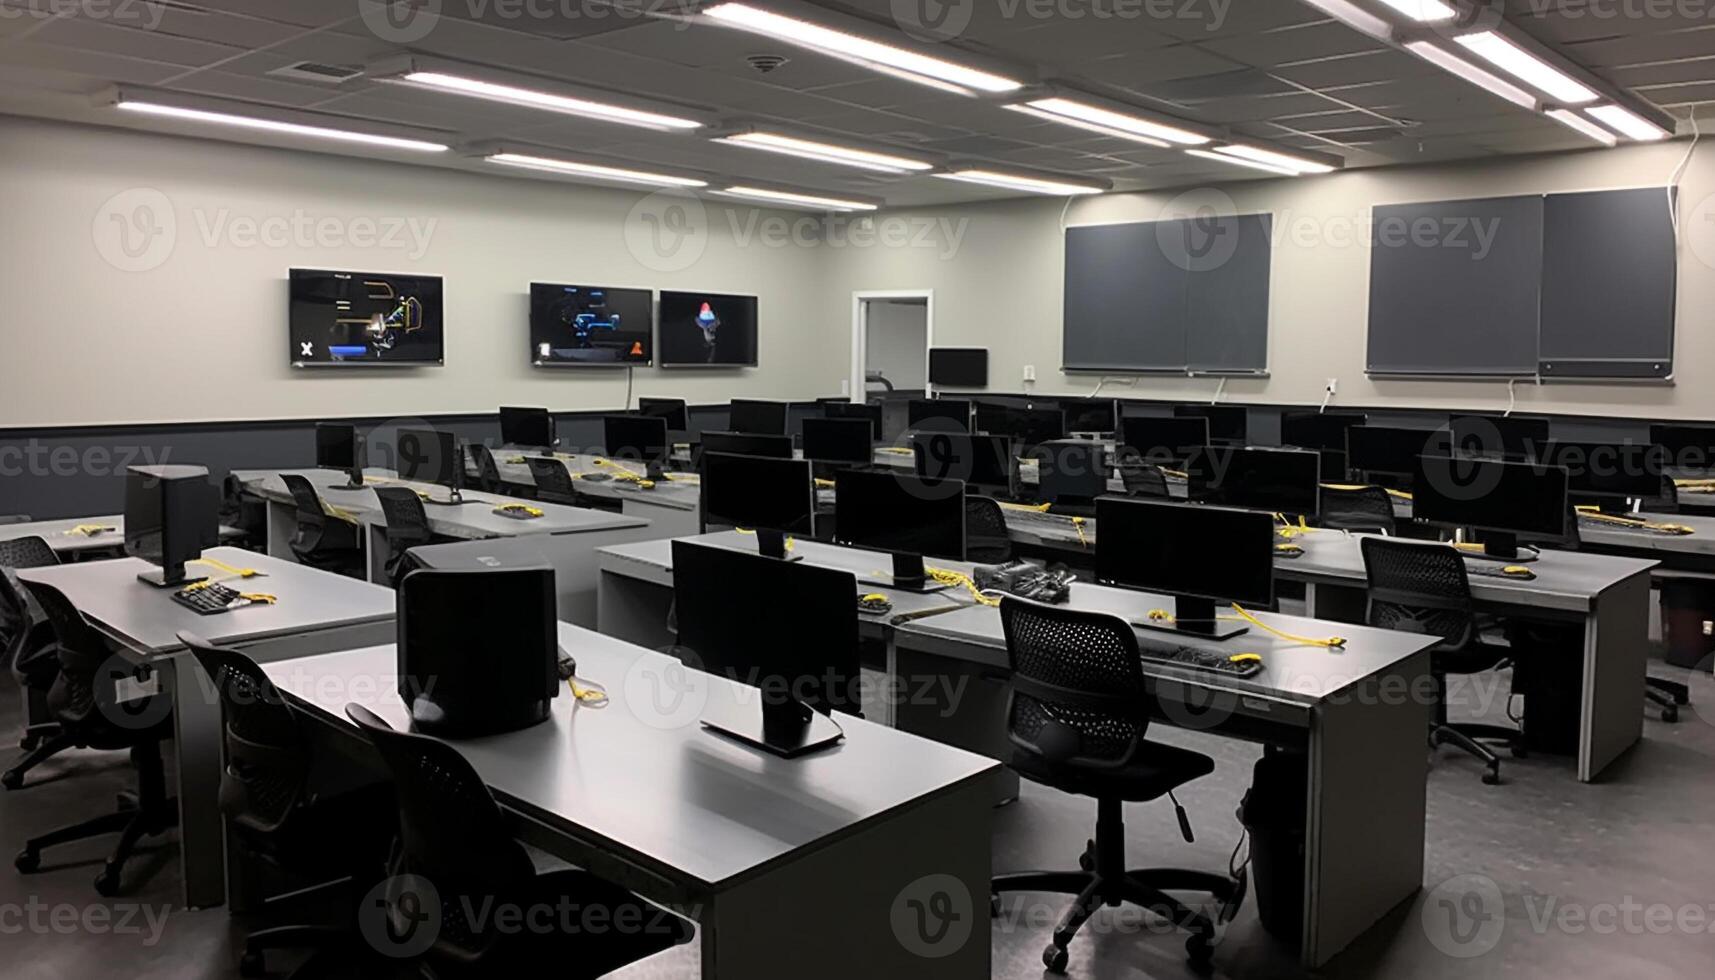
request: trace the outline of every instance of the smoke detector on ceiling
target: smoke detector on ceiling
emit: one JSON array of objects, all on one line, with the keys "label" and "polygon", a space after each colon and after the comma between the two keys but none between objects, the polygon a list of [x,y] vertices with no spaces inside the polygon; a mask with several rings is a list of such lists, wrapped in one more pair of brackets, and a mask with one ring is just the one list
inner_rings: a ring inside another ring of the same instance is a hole
[{"label": "smoke detector on ceiling", "polygon": [[765,75],[770,74],[789,63],[789,59],[783,56],[774,54],[755,54],[746,56],[745,61],[750,68],[759,73]]},{"label": "smoke detector on ceiling", "polygon": [[362,75],[362,68],[343,65],[332,65],[308,61],[304,61],[285,66],[266,73],[271,76],[329,84],[339,84]]}]

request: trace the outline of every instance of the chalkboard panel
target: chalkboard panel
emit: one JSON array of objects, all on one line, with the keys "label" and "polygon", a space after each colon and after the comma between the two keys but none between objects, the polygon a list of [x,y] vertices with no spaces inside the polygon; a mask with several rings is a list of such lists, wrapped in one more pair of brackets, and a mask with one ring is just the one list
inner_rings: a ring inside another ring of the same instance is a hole
[{"label": "chalkboard panel", "polygon": [[1237,244],[1230,257],[1205,269],[1192,261],[1187,294],[1187,336],[1188,368],[1204,372],[1240,372],[1265,370],[1267,363],[1270,286],[1272,214],[1216,217],[1220,234],[1233,236]]},{"label": "chalkboard panel", "polygon": [[1665,187],[1629,190],[1551,195],[1546,198],[1542,311],[1540,333],[1541,374],[1545,377],[1667,378],[1673,370],[1677,270],[1671,199]]}]

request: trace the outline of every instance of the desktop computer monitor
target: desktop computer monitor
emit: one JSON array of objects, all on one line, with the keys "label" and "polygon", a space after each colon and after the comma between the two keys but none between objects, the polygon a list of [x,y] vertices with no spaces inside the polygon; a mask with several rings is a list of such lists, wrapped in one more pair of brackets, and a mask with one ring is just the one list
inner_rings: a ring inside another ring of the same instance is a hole
[{"label": "desktop computer monitor", "polygon": [[948,399],[912,400],[908,402],[908,429],[915,430],[970,432],[972,405],[971,401]]},{"label": "desktop computer monitor", "polygon": [[199,558],[203,549],[218,544],[218,498],[206,467],[182,465],[129,466],[126,475],[124,506],[124,544],[127,554],[158,566],[160,571],[139,573],[138,580],[159,587],[177,587],[202,579],[186,577],[185,565]]},{"label": "desktop computer monitor", "polygon": [[1206,503],[1258,510],[1294,517],[1314,518],[1318,514],[1322,457],[1319,452],[1281,449],[1241,449],[1211,446],[1195,453],[1187,462],[1189,499]]},{"label": "desktop computer monitor", "polygon": [[985,349],[961,348],[933,348],[929,351],[928,364],[928,380],[931,385],[961,388],[981,388],[988,386],[989,364],[989,351]]},{"label": "desktop computer monitor", "polygon": [[1211,443],[1244,444],[1248,439],[1248,410],[1241,406],[1214,406],[1183,405],[1175,407],[1175,416],[1181,418],[1203,418],[1209,421],[1209,438]]},{"label": "desktop computer monitor", "polygon": [[700,495],[703,531],[711,525],[736,527],[757,532],[759,553],[775,559],[786,559],[785,538],[787,534],[809,535],[813,530],[815,503],[811,464],[807,461],[711,453],[705,453],[701,461]]},{"label": "desktop computer monitor", "polygon": [[973,436],[960,433],[939,433],[919,432],[912,438],[915,472],[920,479],[935,482],[954,480],[964,481],[969,491],[1008,497],[1017,496],[1018,466],[1009,438],[1002,436]]},{"label": "desktop computer monitor", "polygon": [[1203,418],[1134,417],[1124,419],[1120,436],[1120,446],[1130,451],[1148,463],[1173,466],[1181,464],[1195,452],[1210,445],[1210,421]]},{"label": "desktop computer monitor", "polygon": [[1017,444],[1021,452],[1028,452],[1045,443],[1065,438],[1065,414],[1057,408],[1021,408],[996,403],[976,402],[975,406],[976,430],[980,433],[1007,437]]},{"label": "desktop computer monitor", "polygon": [[646,466],[648,480],[660,480],[664,478],[664,469],[670,452],[669,425],[666,419],[640,416],[609,416],[604,419],[604,447],[607,455],[621,461],[643,462]]},{"label": "desktop computer monitor", "polygon": [[1108,493],[1109,468],[1105,460],[1105,448],[1101,443],[1075,440],[1065,440],[1046,443],[1038,447],[1035,454],[1039,459],[1038,491],[1041,498],[1063,509],[1088,507],[1096,498]]},{"label": "desktop computer monitor", "polygon": [[1425,455],[1444,456],[1451,452],[1451,433],[1444,429],[1434,430],[1363,425],[1347,429],[1347,460],[1349,467],[1367,479],[1379,481],[1396,489],[1408,489],[1419,467],[1418,458]]},{"label": "desktop computer monitor", "polygon": [[318,423],[316,427],[316,468],[335,470],[348,474],[348,483],[336,489],[349,490],[362,489],[364,484],[364,457],[362,437],[355,426],[324,423]]},{"label": "desktop computer monitor", "polygon": [[553,419],[547,409],[532,408],[503,407],[499,410],[502,445],[526,448],[548,450],[556,444]]},{"label": "desktop computer monitor", "polygon": [[849,471],[835,481],[835,538],[838,543],[892,554],[893,574],[888,584],[904,590],[921,591],[928,589],[923,555],[962,561],[965,551],[965,486],[960,480],[930,481],[898,473],[878,471]]},{"label": "desktop computer monitor", "polygon": [[874,463],[873,425],[868,418],[821,419],[807,418],[803,422],[803,457],[813,462],[849,466],[868,466]]},{"label": "desktop computer monitor", "polygon": [[823,402],[823,414],[826,419],[864,419],[872,424],[872,442],[879,443],[883,440],[884,426],[883,409],[881,405],[840,401]]},{"label": "desktop computer monitor", "polygon": [[1120,410],[1118,401],[1113,399],[1063,399],[1060,404],[1065,418],[1064,427],[1067,433],[1084,433],[1101,435],[1119,432]]},{"label": "desktop computer monitor", "polygon": [[706,432],[701,435],[700,450],[704,455],[714,453],[762,457],[789,460],[795,456],[791,438],[784,435],[758,435],[734,432]]},{"label": "desktop computer monitor", "polygon": [[785,435],[787,430],[787,404],[779,402],[744,400],[732,400],[729,409],[729,424],[731,431],[763,435]]},{"label": "desktop computer monitor", "polygon": [[424,499],[426,504],[453,505],[465,503],[462,494],[464,474],[463,453],[453,433],[435,430],[399,429],[396,434],[398,469],[402,479],[438,484],[450,488],[449,500]]},{"label": "desktop computer monitor", "polygon": [[1453,416],[1450,422],[1453,448],[1459,453],[1515,461],[1528,461],[1536,459],[1542,448],[1549,440],[1549,424],[1546,418],[1466,414]]},{"label": "desktop computer monitor", "polygon": [[1108,497],[1097,502],[1096,579],[1103,584],[1175,596],[1176,606],[1171,626],[1143,620],[1133,624],[1141,628],[1174,631],[1205,639],[1224,640],[1247,632],[1242,628],[1230,628],[1216,616],[1216,602],[1236,602],[1265,607],[1273,603],[1274,519],[1270,513],[1177,502]]},{"label": "desktop computer monitor", "polygon": [[1650,431],[1650,443],[1664,447],[1667,457],[1667,464],[1672,472],[1705,473],[1715,469],[1715,425],[1681,424],[1653,424]]},{"label": "desktop computer monitor", "polygon": [[1346,432],[1352,427],[1367,424],[1367,415],[1358,413],[1299,411],[1284,413],[1281,417],[1281,445],[1289,447],[1345,452],[1347,441]]},{"label": "desktop computer monitor", "polygon": [[1586,500],[1603,508],[1622,512],[1628,509],[1630,499],[1660,499],[1667,470],[1667,451],[1658,444],[1556,442],[1545,443],[1541,455],[1541,463],[1567,470],[1569,493],[1575,498]]},{"label": "desktop computer monitor", "polygon": [[413,729],[432,736],[457,739],[482,737],[525,729],[547,720],[560,687],[555,573],[550,567],[412,570],[400,582],[396,600],[398,694],[410,710]]},{"label": "desktop computer monitor", "polygon": [[1413,519],[1416,523],[1452,529],[1468,528],[1484,532],[1485,553],[1493,558],[1518,561],[1518,538],[1559,539],[1565,537],[1570,513],[1568,472],[1565,468],[1456,455],[1420,457],[1420,468],[1414,482]]},{"label": "desktop computer monitor", "polygon": [[[733,697],[728,691],[710,691],[701,722],[708,729],[789,758],[839,741],[842,731],[829,715],[836,710],[857,714],[860,681],[857,582],[853,573],[802,563],[787,563],[732,549],[680,540],[671,543],[678,645],[691,666],[762,692],[761,697]],[[769,603],[767,615],[757,615],[758,600]]]},{"label": "desktop computer monitor", "polygon": [[638,413],[644,417],[665,419],[670,432],[685,432],[689,431],[688,408],[686,401],[680,399],[638,398]]}]

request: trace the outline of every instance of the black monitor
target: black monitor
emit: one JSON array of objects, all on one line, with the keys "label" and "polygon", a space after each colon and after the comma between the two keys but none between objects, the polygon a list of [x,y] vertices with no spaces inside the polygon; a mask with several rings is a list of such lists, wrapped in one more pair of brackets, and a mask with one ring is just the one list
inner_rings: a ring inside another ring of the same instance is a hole
[{"label": "black monitor", "polygon": [[1367,424],[1367,416],[1360,413],[1297,411],[1284,413],[1281,417],[1281,442],[1283,446],[1309,449],[1345,451],[1347,429]]},{"label": "black monitor", "polygon": [[787,431],[787,404],[780,402],[745,400],[732,400],[729,409],[729,426],[731,431],[744,433],[766,435],[785,435]]},{"label": "black monitor", "polygon": [[418,366],[443,364],[444,353],[443,284],[440,277],[345,271],[293,269],[289,271],[289,341],[292,366]]},{"label": "black monitor", "polygon": [[1210,421],[1203,418],[1132,417],[1124,419],[1120,436],[1120,445],[1151,464],[1173,466],[1181,464],[1196,451],[1210,445]]},{"label": "black monitor", "polygon": [[1042,499],[1055,505],[1060,510],[1088,508],[1096,498],[1108,493],[1109,468],[1105,460],[1106,451],[1102,443],[1076,440],[1063,440],[1042,444],[1034,453],[1039,459],[1038,492]]},{"label": "black monitor", "polygon": [[[802,563],[786,563],[727,548],[680,540],[671,542],[678,644],[692,666],[762,692],[762,697],[734,697],[727,690],[711,690],[702,710],[704,727],[781,756],[792,757],[838,742],[842,731],[829,716],[835,709],[857,714],[860,677],[857,583],[853,573]],[[758,596],[791,597],[773,604],[767,615],[757,616],[755,602]]]},{"label": "black monitor", "polygon": [[1535,460],[1542,447],[1549,441],[1549,421],[1544,418],[1466,414],[1452,417],[1450,425],[1454,450],[1461,453],[1515,461]]},{"label": "black monitor", "polygon": [[639,416],[609,416],[604,418],[604,448],[607,455],[621,461],[643,462],[646,466],[648,480],[660,480],[664,478],[664,470],[670,451],[667,419]]},{"label": "black monitor", "polygon": [[685,432],[689,431],[688,408],[686,401],[681,399],[638,398],[638,414],[647,417],[665,419],[670,432]]},{"label": "black monitor", "polygon": [[930,400],[911,400],[908,404],[908,429],[915,430],[970,432],[972,405],[971,401],[951,399],[934,399]]},{"label": "black monitor", "polygon": [[1569,491],[1575,498],[1585,498],[1603,508],[1624,511],[1630,499],[1655,499],[1661,497],[1667,470],[1667,452],[1662,446],[1636,443],[1594,443],[1557,441],[1544,444],[1540,459],[1543,464],[1567,469]]},{"label": "black monitor", "polygon": [[1664,423],[1651,425],[1650,442],[1663,447],[1667,455],[1667,465],[1674,471],[1702,473],[1715,469],[1715,425]]},{"label": "black monitor", "polygon": [[411,570],[400,582],[396,600],[398,693],[410,711],[413,730],[444,738],[479,738],[528,728],[547,720],[560,687],[555,575],[551,567]]},{"label": "black monitor", "polygon": [[929,587],[923,562],[923,555],[962,561],[965,551],[965,487],[961,481],[930,481],[899,473],[879,471],[849,471],[838,476],[835,492],[835,538],[841,544],[889,553],[893,556],[893,573],[888,585],[905,590],[922,591]]},{"label": "black monitor", "polygon": [[961,388],[985,388],[988,383],[989,352],[985,349],[957,348],[933,348],[929,351],[928,368],[928,380],[931,385]]},{"label": "black monitor", "polygon": [[919,432],[912,437],[915,472],[919,478],[935,482],[962,480],[969,491],[1011,497],[1017,495],[1018,467],[1010,439],[1004,436],[973,436],[961,433]]},{"label": "black monitor", "polygon": [[1413,521],[1446,528],[1468,528],[1485,532],[1485,552],[1493,558],[1518,560],[1518,537],[1559,540],[1565,536],[1570,509],[1568,498],[1569,477],[1566,469],[1533,463],[1507,462],[1455,454],[1451,456],[1428,456],[1420,458],[1420,470],[1414,481]]},{"label": "black monitor", "polygon": [[662,367],[757,367],[759,362],[759,321],[758,300],[755,296],[661,290],[658,302],[658,337]]},{"label": "black monitor", "polygon": [[127,554],[158,566],[160,571],[139,573],[138,580],[159,587],[177,587],[202,579],[186,577],[185,564],[199,559],[202,549],[218,544],[218,499],[206,467],[186,465],[129,466],[126,473],[124,508],[124,544]]},{"label": "black monitor", "polygon": [[1181,405],[1175,407],[1174,416],[1181,418],[1203,418],[1209,421],[1209,438],[1211,443],[1244,444],[1248,439],[1248,410],[1242,406],[1219,406]]},{"label": "black monitor", "polygon": [[1398,489],[1409,489],[1418,467],[1418,457],[1425,455],[1444,456],[1451,452],[1451,433],[1444,429],[1419,429],[1363,425],[1347,429],[1347,462],[1350,469],[1358,472],[1366,479],[1376,480]]},{"label": "black monitor", "polygon": [[343,490],[358,490],[364,487],[364,455],[362,438],[355,426],[319,422],[316,427],[316,468],[336,470],[348,474],[347,484],[336,488]]},{"label": "black monitor", "polygon": [[870,421],[872,426],[872,442],[880,442],[884,437],[884,422],[883,407],[878,404],[857,403],[842,401],[835,402],[831,401],[822,403],[824,417],[831,419],[864,419]]},{"label": "black monitor", "polygon": [[1318,514],[1322,456],[1319,452],[1278,449],[1245,449],[1222,447],[1209,447],[1195,453],[1187,462],[1188,492],[1190,499],[1207,503],[1313,518]]},{"label": "black monitor", "polygon": [[856,419],[808,418],[803,421],[803,457],[811,462],[845,465],[869,466],[874,463],[873,425],[869,419],[861,418]]},{"label": "black monitor", "polygon": [[398,429],[396,437],[399,475],[405,480],[433,483],[448,487],[450,492],[448,500],[425,499],[425,504],[440,505],[456,505],[465,503],[462,494],[464,474],[463,453],[453,433],[435,430]]},{"label": "black monitor", "polygon": [[654,298],[651,290],[579,285],[532,283],[530,294],[530,335],[531,363],[538,367],[650,367],[654,361]]},{"label": "black monitor", "polygon": [[811,464],[805,461],[706,452],[702,457],[700,486],[702,525],[705,532],[710,525],[735,527],[757,532],[759,553],[777,559],[788,558],[784,540],[787,534],[809,535],[813,531],[815,503]]},{"label": "black monitor", "polygon": [[706,432],[701,435],[700,450],[703,454],[715,453],[764,457],[790,460],[795,456],[791,438],[784,435],[758,435],[734,432]]},{"label": "black monitor", "polygon": [[1058,408],[1024,408],[980,401],[975,403],[976,430],[982,434],[1007,436],[1016,443],[1022,452],[1028,452],[1044,443],[1065,438],[1064,415]]},{"label": "black monitor", "polygon": [[556,444],[553,418],[546,408],[503,407],[499,409],[502,445],[534,449],[549,450]]},{"label": "black monitor", "polygon": [[1109,434],[1119,432],[1120,412],[1118,401],[1113,399],[1062,399],[1060,408],[1064,414],[1064,429],[1069,433]]},{"label": "black monitor", "polygon": [[1175,617],[1171,625],[1142,620],[1135,623],[1139,628],[1175,631],[1206,639],[1224,640],[1247,632],[1216,619],[1216,602],[1236,602],[1263,607],[1273,603],[1274,517],[1266,512],[1173,502],[1109,497],[1097,501],[1097,517],[1100,529],[1096,544],[1096,577],[1103,584],[1176,596]]}]

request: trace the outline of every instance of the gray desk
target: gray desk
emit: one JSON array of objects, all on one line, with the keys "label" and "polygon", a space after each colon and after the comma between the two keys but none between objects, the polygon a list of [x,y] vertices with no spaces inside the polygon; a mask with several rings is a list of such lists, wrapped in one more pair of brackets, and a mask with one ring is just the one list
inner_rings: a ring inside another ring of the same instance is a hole
[{"label": "gray desk", "polygon": [[[700,487],[696,474],[671,473],[671,479],[647,491],[620,480],[592,481],[584,478],[594,474],[613,475],[614,469],[595,465],[595,460],[606,458],[593,454],[556,454],[552,457],[560,462],[572,476],[581,494],[619,504],[623,514],[648,520],[660,538],[696,534],[700,529]],[[534,487],[534,478],[524,458],[544,455],[538,450],[526,450],[515,447],[503,447],[492,452],[503,483],[524,487]],[[627,469],[637,473],[645,472],[642,463],[619,463]],[[467,464],[467,472],[475,475],[474,464]]]},{"label": "gray desk", "polygon": [[[0,525],[0,540],[37,536],[42,537],[63,561],[97,555],[121,553],[124,547],[124,520],[122,515],[102,515],[82,518],[38,521],[5,525]],[[223,525],[219,529],[220,540],[227,541],[243,537],[243,532],[239,529]],[[92,534],[74,533],[74,529],[84,525],[99,525],[111,529]]]},{"label": "gray desk", "polygon": [[[1262,654],[1266,671],[1248,680],[1147,664],[1160,723],[1286,747],[1307,754],[1305,896],[1301,962],[1308,967],[1319,967],[1421,887],[1423,881],[1427,764],[1424,741],[1433,702],[1428,650],[1433,641],[1422,636],[1264,613],[1260,619],[1289,633],[1313,636],[1343,635],[1350,641],[1342,651],[1298,644],[1258,631],[1218,645],[1219,649]],[[934,697],[915,696],[900,707],[898,727],[1004,760],[1012,755],[1006,732],[1008,656],[998,609],[974,607],[902,625],[894,631],[889,671],[915,692],[961,691],[942,705]],[[1153,608],[1173,608],[1172,599],[1080,583],[1073,588],[1071,606],[1138,620]],[[1139,632],[1145,643],[1162,641],[1159,634]]]},{"label": "gray desk", "polygon": [[[578,706],[567,695],[556,699],[551,722],[520,732],[457,744],[511,815],[522,839],[697,919],[704,977],[737,980],[779,976],[788,964],[814,963],[817,978],[868,980],[885,977],[986,980],[990,967],[990,919],[986,912],[991,819],[986,782],[998,768],[989,760],[846,716],[838,717],[847,739],[834,749],[795,760],[779,759],[700,729],[696,707],[663,706],[655,697],[662,680],[678,675],[684,682],[669,693],[702,702],[751,696],[749,690],[610,637],[562,624],[560,642],[578,658],[581,675],[608,688],[615,701],[602,710]],[[376,686],[372,679],[396,674],[396,651],[384,646],[271,665],[266,670],[276,686],[320,722],[318,740],[344,742],[349,756],[379,765],[343,714],[347,702],[358,701],[401,729],[407,717],[391,685]],[[940,875],[970,933],[941,959],[909,950],[894,923],[909,922],[907,906],[932,875]]]},{"label": "gray desk", "polygon": [[[259,605],[205,617],[173,602],[168,591],[140,583],[135,575],[154,566],[129,558],[18,571],[19,579],[57,587],[121,655],[155,666],[174,707],[174,766],[180,815],[180,850],[186,906],[196,909],[218,905],[223,901],[224,834],[218,802],[222,741],[219,704],[202,673],[175,635],[185,629],[216,643],[240,649],[259,661],[270,662],[392,640],[394,633],[395,597],[391,590],[246,551],[222,547],[204,553],[233,567],[259,570],[264,575],[245,580],[243,589],[277,595],[278,605]],[[187,571],[223,579],[229,574],[206,565],[190,565]]]}]

